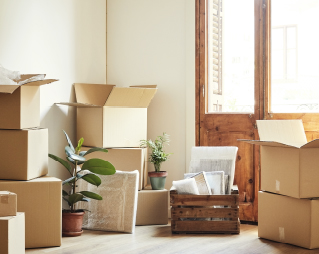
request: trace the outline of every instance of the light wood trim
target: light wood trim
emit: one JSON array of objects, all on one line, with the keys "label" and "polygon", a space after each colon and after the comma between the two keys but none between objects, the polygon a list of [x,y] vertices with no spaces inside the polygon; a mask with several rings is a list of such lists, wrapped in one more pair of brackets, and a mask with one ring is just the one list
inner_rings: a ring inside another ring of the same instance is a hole
[{"label": "light wood trim", "polygon": [[200,10],[199,8],[200,4],[200,0],[196,0],[195,3],[195,108],[196,106],[195,115],[195,145],[199,147],[200,133],[200,109],[199,111],[200,105],[199,95],[200,83],[200,39],[198,35],[200,30]]}]

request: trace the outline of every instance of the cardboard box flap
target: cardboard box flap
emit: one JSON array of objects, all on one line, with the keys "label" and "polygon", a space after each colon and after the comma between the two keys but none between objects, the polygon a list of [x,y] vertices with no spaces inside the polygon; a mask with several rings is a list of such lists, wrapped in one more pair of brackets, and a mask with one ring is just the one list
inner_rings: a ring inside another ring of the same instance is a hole
[{"label": "cardboard box flap", "polygon": [[147,88],[157,88],[157,85],[136,85],[132,86],[129,87],[132,87]]},{"label": "cardboard box flap", "polygon": [[316,140],[313,140],[306,144],[300,147],[303,148],[319,148],[319,139],[314,139]]},{"label": "cardboard box flap", "polygon": [[277,142],[273,141],[272,142],[270,141],[264,141],[252,140],[238,139],[238,141],[239,141],[251,144],[258,145],[268,146],[277,147],[298,147],[299,149],[300,145],[290,145]]},{"label": "cardboard box flap", "polygon": [[307,143],[307,141],[303,125],[301,120],[257,120],[258,133],[261,141],[272,141],[297,147],[299,147]]},{"label": "cardboard box flap", "polygon": [[147,108],[149,105],[154,96],[157,91],[157,88],[150,88],[128,87],[114,87],[105,104],[105,106],[113,106],[134,107]]},{"label": "cardboard box flap", "polygon": [[76,97],[76,101],[84,106],[89,105],[104,106],[106,101],[115,85],[101,84],[94,84],[76,83],[75,85],[74,83]]},{"label": "cardboard box flap", "polygon": [[[21,85],[17,84],[18,85],[0,85],[0,93],[7,93],[11,94],[17,89],[21,86]],[[59,81],[55,79],[46,79],[48,80],[31,81],[22,85],[27,86],[39,86],[51,83],[57,81]],[[18,83],[20,82],[36,76],[40,74],[25,74],[21,75],[21,80],[14,80]],[[43,74],[44,76],[45,78],[45,74]]]},{"label": "cardboard box flap", "polygon": [[90,104],[86,104],[73,102],[68,103],[66,102],[62,102],[60,103],[56,103],[54,104],[64,105],[78,107],[94,108],[101,107],[101,106],[94,105]]}]

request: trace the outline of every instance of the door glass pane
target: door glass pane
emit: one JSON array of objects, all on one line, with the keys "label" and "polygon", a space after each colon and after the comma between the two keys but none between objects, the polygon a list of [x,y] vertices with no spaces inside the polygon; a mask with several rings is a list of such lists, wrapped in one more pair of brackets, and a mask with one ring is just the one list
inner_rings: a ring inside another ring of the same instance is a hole
[{"label": "door glass pane", "polygon": [[271,112],[278,113],[319,112],[319,51],[318,47],[319,43],[319,37],[316,32],[316,26],[319,22],[319,0],[281,0],[271,2],[271,90]]},{"label": "door glass pane", "polygon": [[247,0],[243,1],[233,0],[208,0],[208,21],[207,25],[208,43],[207,56],[208,68],[207,72],[208,80],[208,90],[207,111],[210,113],[217,112],[234,113],[254,113],[254,0]]}]

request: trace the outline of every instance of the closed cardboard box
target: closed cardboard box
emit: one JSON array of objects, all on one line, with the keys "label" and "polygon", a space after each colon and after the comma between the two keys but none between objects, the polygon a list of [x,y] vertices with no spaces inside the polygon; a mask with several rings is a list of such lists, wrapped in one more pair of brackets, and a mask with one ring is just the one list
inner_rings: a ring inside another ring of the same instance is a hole
[{"label": "closed cardboard box", "polygon": [[[138,170],[139,174],[139,181],[138,190],[141,190],[148,183],[144,179],[145,175],[145,171],[147,174],[147,148],[107,148],[108,152],[107,153],[103,152],[96,152],[86,155],[86,159],[97,158],[102,159],[108,161],[113,164],[117,171],[131,171]],[[82,147],[82,151],[86,151],[90,149],[90,147]]]},{"label": "closed cardboard box", "polygon": [[157,90],[156,85],[128,87],[116,87],[113,85],[91,84],[74,84],[77,102],[75,103],[59,103],[66,105],[74,106],[78,107],[77,112],[77,139],[84,138],[83,145],[95,147],[139,147],[140,141],[147,138],[147,109]]},{"label": "closed cardboard box", "polygon": [[48,129],[35,129],[11,130],[0,130],[0,138],[1,142],[0,149],[0,179],[21,180],[28,180],[48,174]]},{"label": "closed cardboard box", "polygon": [[0,217],[9,216],[16,216],[17,210],[17,195],[14,193],[7,191],[0,191]]},{"label": "closed cardboard box", "polygon": [[249,143],[261,146],[261,190],[272,192],[297,198],[306,198],[319,197],[319,186],[318,182],[319,176],[319,139],[314,140],[307,143],[307,141],[302,122],[301,120],[257,120],[258,132],[260,137],[260,141],[248,140],[241,140]]},{"label": "closed cardboard box", "polygon": [[303,199],[298,199],[282,195],[265,192],[258,192],[258,236],[267,239],[279,242],[291,244],[310,249],[319,248],[319,200]]},{"label": "closed cardboard box", "polygon": [[[22,85],[0,85],[0,125],[0,129],[19,129],[39,127],[40,125],[40,91],[39,86],[47,84],[56,81],[52,79],[48,79],[46,80],[36,81],[27,83]],[[21,79],[17,82],[22,82],[37,75],[21,75]]]},{"label": "closed cardboard box", "polygon": [[0,180],[0,190],[8,190],[17,194],[18,198],[17,203],[17,208],[18,212],[25,212],[25,230],[26,248],[35,248],[44,247],[61,246],[61,225],[62,221],[61,217],[62,205],[62,184],[61,180],[53,177],[46,176],[27,181],[12,181]]},{"label": "closed cardboard box", "polygon": [[142,190],[138,192],[138,200],[136,220],[136,225],[164,225],[168,224],[168,198],[169,192],[166,190]]},{"label": "closed cardboard box", "polygon": [[0,253],[3,254],[24,254],[25,252],[25,214],[23,213],[17,213],[17,215],[15,216],[4,217],[0,217]]}]

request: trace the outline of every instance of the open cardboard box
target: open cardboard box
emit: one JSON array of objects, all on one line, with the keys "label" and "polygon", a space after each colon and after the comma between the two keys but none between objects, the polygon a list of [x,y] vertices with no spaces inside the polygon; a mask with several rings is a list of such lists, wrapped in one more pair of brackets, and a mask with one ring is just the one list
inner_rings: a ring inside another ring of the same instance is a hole
[{"label": "open cardboard box", "polygon": [[319,248],[319,199],[298,199],[286,196],[260,191],[258,194],[258,236],[262,238],[284,243],[288,243],[310,249]]},{"label": "open cardboard box", "polygon": [[[0,129],[20,129],[38,127],[40,126],[40,91],[39,86],[51,83],[58,80],[52,79],[47,79],[43,80],[31,82],[21,85],[0,85]],[[27,75],[21,75],[21,79],[16,81],[18,82],[26,80],[38,75],[36,74],[29,74]]]},{"label": "open cardboard box", "polygon": [[139,147],[140,140],[147,139],[147,109],[157,90],[156,85],[139,86],[129,87],[115,87],[115,85],[99,84],[83,84],[79,83],[74,85],[77,103],[58,103],[64,105],[77,106],[77,139],[84,138],[83,145],[95,147]]},{"label": "open cardboard box", "polygon": [[35,128],[33,129],[11,130],[0,130],[0,138],[1,142],[0,149],[0,179],[23,180],[28,180],[48,174],[48,129]]},{"label": "open cardboard box", "polygon": [[261,190],[272,192],[298,198],[306,198],[319,197],[319,186],[318,182],[319,176],[319,139],[308,142],[307,141],[302,122],[301,120],[258,120],[257,123],[260,140],[238,140],[244,142],[261,146]]}]

